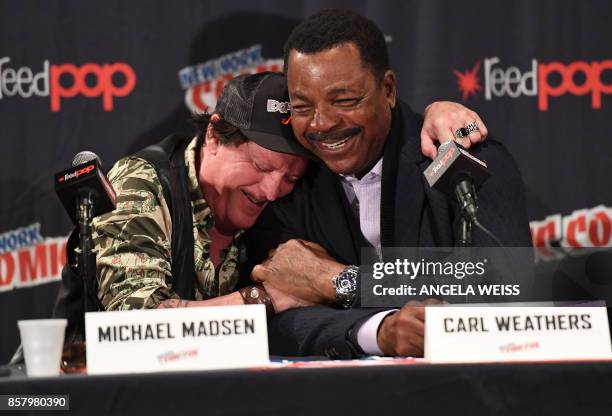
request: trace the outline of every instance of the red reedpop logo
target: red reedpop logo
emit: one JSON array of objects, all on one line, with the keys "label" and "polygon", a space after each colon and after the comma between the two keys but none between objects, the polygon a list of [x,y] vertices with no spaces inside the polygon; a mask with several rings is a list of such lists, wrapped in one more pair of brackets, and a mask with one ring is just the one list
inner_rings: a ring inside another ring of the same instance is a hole
[{"label": "red reedpop logo", "polygon": [[[72,64],[51,65],[50,72],[51,111],[56,112],[60,111],[60,100],[63,98],[70,98],[74,97],[78,94],[91,98],[101,96],[104,111],[113,111],[113,97],[123,97],[128,95],[134,88],[136,81],[136,76],[133,69],[127,64],[123,63],[106,64],[102,65],[88,63],[78,67]],[[125,79],[123,86],[114,85],[113,76],[117,74],[123,75]],[[68,87],[63,86],[60,80],[62,76],[69,77],[72,81],[72,85]],[[88,75],[92,75],[96,82],[91,86],[87,84],[86,79]]]},{"label": "red reedpop logo", "polygon": [[132,67],[126,63],[120,62],[108,64],[85,63],[81,66],[70,64],[51,65],[48,60],[44,60],[41,72],[36,72],[27,66],[16,68],[8,66],[11,61],[10,57],[1,57],[0,62],[0,99],[16,96],[23,98],[29,98],[33,96],[44,97],[50,97],[51,112],[60,112],[62,100],[72,98],[78,95],[90,98],[102,97],[102,106],[104,111],[112,111],[114,107],[114,98],[126,96],[133,91],[136,83],[136,75]]},{"label": "red reedpop logo", "polygon": [[[476,62],[474,67],[463,72],[456,69],[451,69],[457,78],[458,87],[464,101],[478,92],[484,92],[484,98],[488,101],[495,97],[507,96],[511,98],[517,98],[523,96],[537,96],[538,108],[542,112],[548,110],[550,97],[559,97],[567,94],[576,96],[591,95],[591,108],[600,109],[602,105],[602,94],[612,94],[612,83],[606,83],[604,74],[612,71],[612,60],[592,61],[594,62],[577,61],[566,64],[560,62],[540,63],[535,59],[531,59],[531,67],[526,71],[514,66],[503,68],[498,65],[501,61],[499,57],[490,57]],[[483,68],[484,85],[481,85],[479,73],[482,64]]]},{"label": "red reedpop logo", "polygon": [[95,168],[95,164],[92,164],[85,167],[70,173],[68,173],[58,178],[58,182],[62,183],[66,181],[74,178],[78,178],[82,175],[84,174],[88,174],[94,170]]},{"label": "red reedpop logo", "polygon": [[461,72],[453,68],[453,72],[457,78],[458,89],[462,92],[462,99],[464,102],[468,99],[470,95],[474,95],[478,92],[482,91],[482,88],[480,84],[478,75],[481,65],[481,61],[477,61],[473,68],[469,69],[464,72]]}]

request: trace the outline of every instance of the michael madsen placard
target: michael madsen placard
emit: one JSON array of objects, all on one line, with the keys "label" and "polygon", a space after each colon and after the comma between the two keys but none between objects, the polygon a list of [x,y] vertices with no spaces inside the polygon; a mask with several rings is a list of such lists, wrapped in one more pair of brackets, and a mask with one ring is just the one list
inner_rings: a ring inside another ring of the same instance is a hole
[{"label": "michael madsen placard", "polygon": [[86,314],[87,368],[88,374],[102,374],[235,368],[261,366],[269,363],[266,314],[264,305],[243,305],[196,308],[187,308],[108,312],[94,312]]}]

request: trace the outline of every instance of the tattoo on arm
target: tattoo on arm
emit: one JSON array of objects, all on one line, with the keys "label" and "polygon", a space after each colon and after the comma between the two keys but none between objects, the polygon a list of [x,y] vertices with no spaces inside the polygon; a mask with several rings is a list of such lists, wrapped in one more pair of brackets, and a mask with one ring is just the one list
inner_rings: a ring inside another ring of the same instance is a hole
[{"label": "tattoo on arm", "polygon": [[166,308],[181,308],[188,307],[189,301],[181,299],[169,299],[160,303],[158,307],[159,309]]}]

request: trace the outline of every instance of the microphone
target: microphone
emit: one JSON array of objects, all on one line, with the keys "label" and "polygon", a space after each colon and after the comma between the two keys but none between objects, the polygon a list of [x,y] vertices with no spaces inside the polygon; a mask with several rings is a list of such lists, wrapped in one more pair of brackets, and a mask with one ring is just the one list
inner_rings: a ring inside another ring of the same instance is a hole
[{"label": "microphone", "polygon": [[438,155],[434,161],[425,170],[424,174],[430,186],[442,192],[450,197],[456,197],[464,214],[472,219],[476,219],[477,205],[475,189],[481,185],[490,175],[486,163],[475,157],[469,153],[461,146],[454,141],[448,141],[441,145],[438,150]]},{"label": "microphone", "polygon": [[[84,313],[91,310],[102,310],[96,291],[96,262],[91,223],[93,218],[116,209],[116,194],[109,181],[102,171],[100,159],[94,152],[84,151],[77,154],[73,159],[71,168],[61,172],[56,173],[54,178],[55,190],[66,211],[78,230],[79,242],[75,252],[78,258],[76,275],[81,279],[81,294],[83,305],[83,314],[79,315],[78,325],[84,334]],[[70,266],[66,276],[75,276]]]},{"label": "microphone", "polygon": [[55,191],[72,221],[76,224],[78,220],[77,209],[78,201],[84,198],[90,199],[92,208],[91,217],[95,217],[114,210],[116,206],[116,194],[106,176],[102,171],[101,162],[99,158],[95,153],[88,151],[82,151],[75,155],[72,162],[72,167],[66,170],[56,173],[54,179],[55,187]]},{"label": "microphone", "polygon": [[[480,228],[485,228],[477,221],[477,213],[478,207],[477,203],[476,190],[490,175],[487,164],[469,153],[461,146],[454,141],[444,142],[439,148],[437,158],[428,166],[424,172],[425,177],[429,185],[450,197],[455,197],[459,204],[463,219],[461,226],[461,234],[460,245],[471,245],[471,225],[474,224]],[[486,229],[487,234],[491,233]]]}]

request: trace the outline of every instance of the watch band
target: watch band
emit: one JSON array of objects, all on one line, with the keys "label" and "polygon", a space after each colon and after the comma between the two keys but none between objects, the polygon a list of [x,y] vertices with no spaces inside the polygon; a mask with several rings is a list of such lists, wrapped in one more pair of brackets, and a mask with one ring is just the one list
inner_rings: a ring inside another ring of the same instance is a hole
[{"label": "watch band", "polygon": [[267,318],[269,320],[274,316],[275,310],[273,305],[271,299],[264,288],[261,284],[248,286],[238,290],[245,304],[261,304],[265,305]]}]

